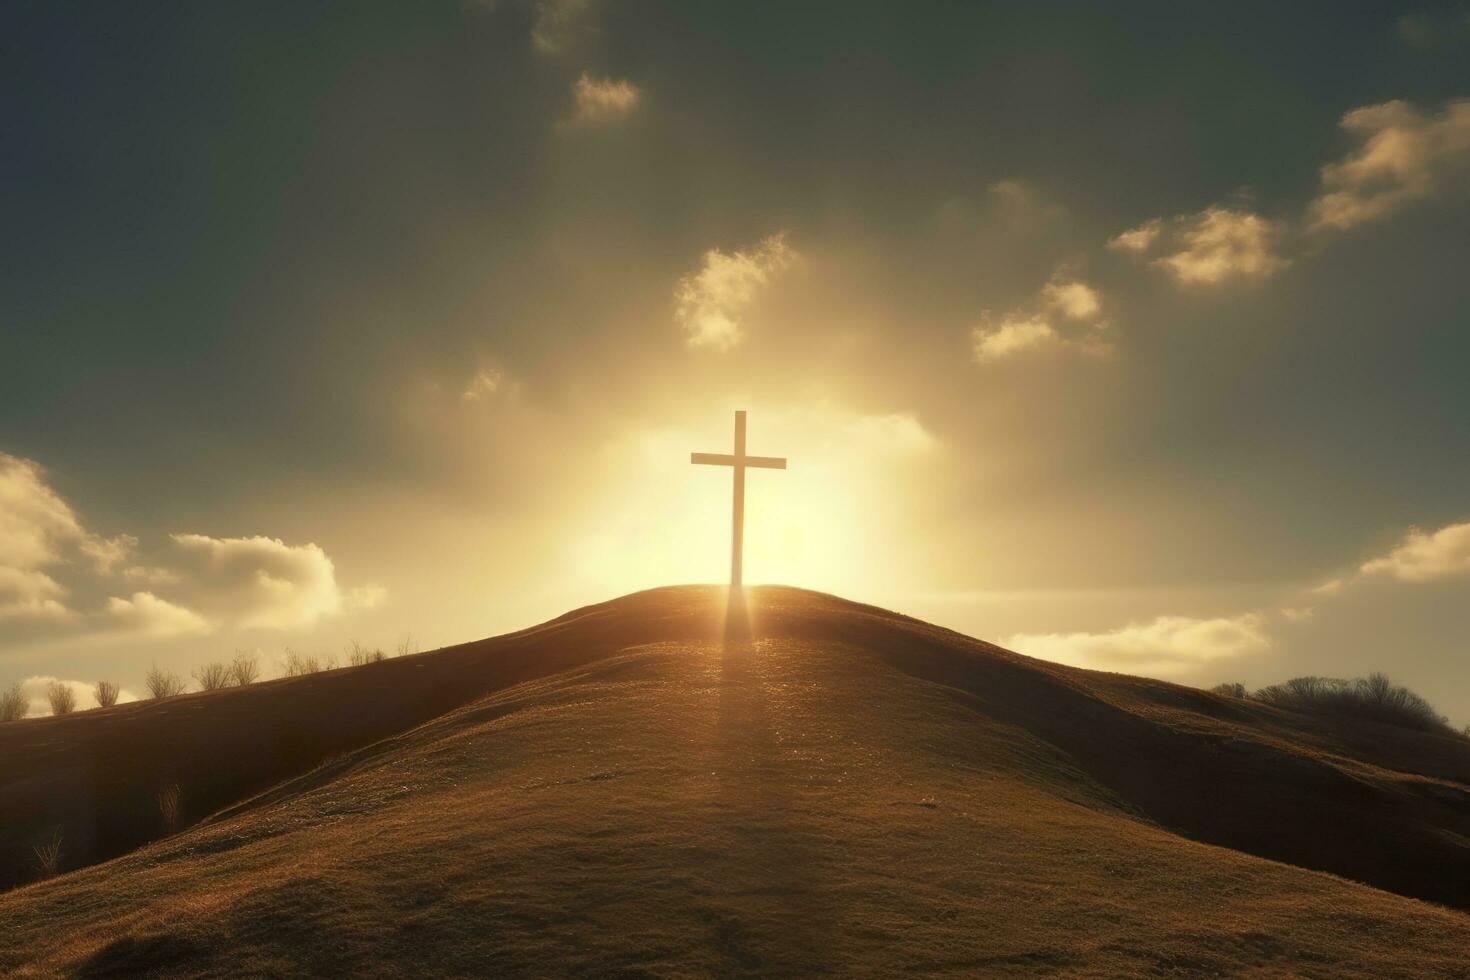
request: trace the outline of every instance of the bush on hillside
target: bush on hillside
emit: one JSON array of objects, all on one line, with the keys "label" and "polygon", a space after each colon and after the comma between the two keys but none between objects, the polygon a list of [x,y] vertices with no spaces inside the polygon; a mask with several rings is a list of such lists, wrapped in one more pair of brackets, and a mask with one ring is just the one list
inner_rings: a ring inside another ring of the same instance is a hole
[{"label": "bush on hillside", "polygon": [[260,675],[259,660],[254,652],[243,650],[236,650],[235,654],[230,666],[230,682],[235,686],[246,686],[256,681]]},{"label": "bush on hillside", "polygon": [[110,707],[116,705],[120,692],[120,687],[115,683],[108,681],[98,681],[94,688],[94,696],[100,707]]},{"label": "bush on hillside", "polygon": [[183,693],[186,685],[182,677],[172,672],[164,670],[153,664],[145,678],[145,685],[152,699],[161,699],[175,696]]},{"label": "bush on hillside", "polygon": [[285,677],[298,677],[319,672],[323,669],[322,661],[315,655],[304,655],[287,647],[282,667],[282,672]]},{"label": "bush on hillside", "polygon": [[65,715],[73,712],[76,707],[76,694],[72,687],[60,681],[51,681],[47,689],[47,698],[53,715]]},{"label": "bush on hillside", "polygon": [[24,718],[28,712],[29,706],[28,700],[24,694],[20,683],[16,682],[8,689],[0,693],[0,722],[14,721]]},{"label": "bush on hillside", "polygon": [[60,831],[56,830],[47,842],[34,846],[32,851],[38,876],[42,879],[48,879],[55,876],[59,871],[62,841]]},{"label": "bush on hillside", "polygon": [[371,663],[381,662],[387,659],[387,655],[380,649],[371,649],[355,640],[351,640],[347,646],[348,658],[348,665],[353,666],[360,666]]},{"label": "bush on hillside", "polygon": [[232,674],[231,665],[221,662],[207,663],[195,669],[192,674],[201,691],[212,691],[222,689],[230,685]]},{"label": "bush on hillside", "polygon": [[1222,683],[1210,689],[1211,693],[1238,698],[1244,698],[1248,697],[1248,692],[1244,685],[1240,683]]},{"label": "bush on hillside", "polygon": [[1305,710],[1362,717],[1386,723],[1428,731],[1445,731],[1450,729],[1448,718],[1439,714],[1427,700],[1406,688],[1395,684],[1384,673],[1372,673],[1368,677],[1349,680],[1314,676],[1293,678],[1281,684],[1268,686],[1255,692],[1251,697],[1266,703]]}]

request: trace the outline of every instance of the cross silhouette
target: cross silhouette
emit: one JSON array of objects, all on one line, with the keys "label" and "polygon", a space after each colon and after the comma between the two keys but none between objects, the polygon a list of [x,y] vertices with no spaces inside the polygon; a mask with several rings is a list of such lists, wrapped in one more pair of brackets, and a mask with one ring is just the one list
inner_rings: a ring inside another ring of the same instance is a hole
[{"label": "cross silhouette", "polygon": [[733,454],[691,453],[691,463],[698,464],[731,466],[733,470],[733,500],[731,586],[732,591],[740,588],[742,584],[742,567],[745,471],[747,467],[779,469],[785,470],[787,462],[786,458],[746,456],[746,412],[738,409],[735,413],[735,441]]}]

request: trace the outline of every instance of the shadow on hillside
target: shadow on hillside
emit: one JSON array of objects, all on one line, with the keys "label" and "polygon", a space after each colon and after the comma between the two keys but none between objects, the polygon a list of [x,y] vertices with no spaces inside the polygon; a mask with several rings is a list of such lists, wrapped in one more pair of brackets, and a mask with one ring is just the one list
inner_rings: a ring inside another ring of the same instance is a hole
[{"label": "shadow on hillside", "polygon": [[[800,780],[785,759],[776,733],[780,723],[768,701],[762,650],[753,636],[751,611],[742,592],[728,604],[718,692],[715,754],[718,776],[711,834],[721,851],[716,894],[706,910],[710,946],[728,958],[731,971],[756,970],[785,974],[827,971],[826,940],[836,932],[831,901],[824,894],[821,842],[801,825],[798,799],[791,789]],[[797,959],[785,938],[795,933],[809,938]]]}]

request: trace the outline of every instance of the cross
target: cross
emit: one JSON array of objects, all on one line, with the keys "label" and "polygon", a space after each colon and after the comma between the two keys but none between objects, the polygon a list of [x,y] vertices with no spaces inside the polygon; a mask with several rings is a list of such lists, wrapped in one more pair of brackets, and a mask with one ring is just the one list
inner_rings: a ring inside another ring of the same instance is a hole
[{"label": "cross", "polygon": [[738,409],[735,413],[735,441],[733,454],[691,453],[691,463],[698,464],[731,466],[733,470],[733,500],[731,586],[732,592],[742,587],[742,567],[745,469],[749,467],[779,469],[786,469],[786,458],[749,456],[745,454],[746,438],[746,412]]}]

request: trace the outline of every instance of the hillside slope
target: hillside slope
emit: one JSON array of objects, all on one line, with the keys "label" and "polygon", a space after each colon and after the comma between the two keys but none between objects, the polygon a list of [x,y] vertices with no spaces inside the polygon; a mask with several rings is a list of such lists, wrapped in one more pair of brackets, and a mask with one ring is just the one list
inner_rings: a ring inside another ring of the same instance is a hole
[{"label": "hillside slope", "polygon": [[[0,728],[0,832],[13,850],[59,826],[73,865],[123,855],[0,895],[0,973],[224,976],[311,972],[355,975],[800,973],[991,972],[1080,974],[1242,972],[1414,977],[1462,975],[1470,932],[1470,746],[1461,740],[1370,725],[1333,723],[1158,682],[1048,665],[890,613],[795,589],[752,589],[752,641],[722,639],[723,589],[661,588],[586,609],[526,632],[364,668]],[[152,796],[164,776],[179,781],[187,818],[213,817],[161,841]]]}]

